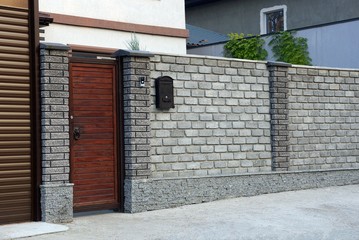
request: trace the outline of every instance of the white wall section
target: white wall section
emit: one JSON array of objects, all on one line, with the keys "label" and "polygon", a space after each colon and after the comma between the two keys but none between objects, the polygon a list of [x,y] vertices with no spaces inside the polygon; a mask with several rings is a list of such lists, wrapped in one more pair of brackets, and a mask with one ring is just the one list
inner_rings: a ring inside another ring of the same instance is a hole
[{"label": "white wall section", "polygon": [[185,17],[184,0],[100,0],[63,0],[59,1],[49,0],[39,0],[39,7],[40,11],[83,17],[115,21],[140,24],[177,28],[185,29]]},{"label": "white wall section", "polygon": [[[123,0],[75,0],[63,0],[59,1],[49,0],[39,0],[39,8],[41,12],[52,13],[80,17],[134,24],[138,24],[158,27],[173,28],[181,30],[185,30],[185,17],[184,0],[137,0],[133,1]],[[81,27],[57,23],[55,22],[44,28],[45,32],[42,36],[44,37],[46,42],[51,42],[99,47],[105,48],[128,49],[126,43],[131,40],[132,31],[111,30],[92,27]],[[183,37],[177,37],[161,36],[160,33],[147,34],[143,33],[135,33],[140,42],[141,50],[165,53],[186,54],[186,39]]]},{"label": "white wall section", "polygon": [[[128,49],[127,42],[131,40],[131,33],[127,32],[115,31],[103,29],[98,29],[63,25],[57,24],[52,24],[46,28],[46,42],[53,42],[65,44],[72,44],[88,46],[108,48],[124,49]],[[136,33],[136,36],[140,43],[140,49],[148,51],[155,52],[186,54],[186,38],[178,38],[161,36],[142,34]]]}]

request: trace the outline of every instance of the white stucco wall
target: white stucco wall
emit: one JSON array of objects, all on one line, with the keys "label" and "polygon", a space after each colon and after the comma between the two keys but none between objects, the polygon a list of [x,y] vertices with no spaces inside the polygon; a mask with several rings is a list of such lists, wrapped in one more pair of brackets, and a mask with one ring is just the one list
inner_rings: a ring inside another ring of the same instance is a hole
[{"label": "white stucco wall", "polygon": [[[185,17],[184,0],[100,0],[39,0],[39,11],[44,12],[106,20],[146,25],[181,29],[185,29]],[[131,40],[131,33],[129,32],[102,29],[96,28],[78,27],[53,23],[49,26],[44,28],[46,33],[42,34],[46,42],[53,42],[67,44],[72,44],[107,48],[128,49],[125,43]],[[141,49],[155,52],[179,54],[186,54],[186,39],[178,37],[171,37],[147,34],[135,33],[140,42]]]},{"label": "white stucco wall", "polygon": [[[131,40],[131,33],[125,32],[102,29],[96,29],[83,27],[79,27],[56,24],[51,24],[51,27],[46,27],[45,42],[53,42],[65,44],[72,44],[98,47],[122,49],[128,49],[127,42]],[[152,35],[142,34],[136,33],[136,36],[140,43],[141,50],[152,51],[150,52],[186,54],[186,39]]]},{"label": "white stucco wall", "polygon": [[39,10],[43,12],[48,12],[69,15],[92,18],[123,22],[141,24],[159,26],[185,29],[185,17],[184,0],[39,0]]}]

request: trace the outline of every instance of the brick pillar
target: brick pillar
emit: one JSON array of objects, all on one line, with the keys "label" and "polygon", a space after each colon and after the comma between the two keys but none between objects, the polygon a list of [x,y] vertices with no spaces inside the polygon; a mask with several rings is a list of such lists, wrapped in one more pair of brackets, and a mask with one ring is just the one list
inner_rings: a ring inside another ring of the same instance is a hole
[{"label": "brick pillar", "polygon": [[269,78],[270,86],[270,104],[271,126],[271,135],[272,157],[272,171],[288,171],[289,165],[289,134],[288,123],[289,125],[288,116],[288,69],[291,65],[286,63],[274,62],[268,62],[267,66],[270,74]]},{"label": "brick pillar", "polygon": [[65,45],[44,43],[41,46],[40,56],[41,66],[41,117],[42,121],[41,125],[42,151],[42,175],[41,198],[42,220],[48,222],[68,222],[72,221],[73,215],[73,184],[69,183],[70,162],[69,159],[69,85],[68,59],[68,52],[69,48]]},{"label": "brick pillar", "polygon": [[[124,193],[125,197],[124,210],[127,212],[132,212],[133,193],[132,182],[137,179],[144,179],[149,178],[151,174],[150,143],[151,132],[150,121],[150,110],[151,104],[150,91],[150,58],[154,55],[148,52],[136,51],[128,51],[120,50],[114,54],[119,59],[120,69],[122,69],[123,94],[124,134],[124,150],[125,172],[125,180]],[[141,87],[140,80],[143,76],[145,81]]]}]

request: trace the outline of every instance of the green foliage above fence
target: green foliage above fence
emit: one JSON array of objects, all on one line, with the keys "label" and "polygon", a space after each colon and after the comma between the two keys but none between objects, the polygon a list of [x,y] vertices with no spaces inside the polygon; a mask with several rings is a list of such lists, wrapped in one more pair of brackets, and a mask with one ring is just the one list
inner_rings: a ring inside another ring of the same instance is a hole
[{"label": "green foliage above fence", "polygon": [[[269,44],[272,48],[273,54],[277,61],[285,62],[293,64],[307,65],[311,65],[311,59],[309,55],[308,48],[307,39],[302,37],[295,37],[295,32],[284,31],[267,37],[271,38]],[[268,54],[264,47],[265,43],[264,39],[259,36],[247,35],[235,33],[229,34],[230,40],[224,45],[225,56],[235,58],[255,60],[265,60]]]},{"label": "green foliage above fence", "polygon": [[307,65],[311,65],[311,59],[309,56],[308,48],[307,39],[302,37],[294,37],[295,32],[290,32],[286,31],[275,34],[269,44],[269,46],[272,46],[272,50],[277,61],[285,62],[293,64]]},{"label": "green foliage above fence", "polygon": [[229,33],[230,40],[225,44],[224,48],[225,52],[225,56],[230,57],[243,59],[258,60],[265,60],[268,54],[266,50],[263,47],[265,41],[258,36],[247,35],[246,37],[242,32],[241,34],[235,33]]}]

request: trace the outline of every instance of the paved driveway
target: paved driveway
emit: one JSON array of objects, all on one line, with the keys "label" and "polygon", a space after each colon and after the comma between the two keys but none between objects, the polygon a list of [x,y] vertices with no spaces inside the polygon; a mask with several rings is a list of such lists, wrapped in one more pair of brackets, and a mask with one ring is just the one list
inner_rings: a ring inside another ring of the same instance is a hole
[{"label": "paved driveway", "polygon": [[337,240],[359,240],[359,185],[346,186],[271,194],[245,198],[238,198],[182,207],[178,208],[134,214],[111,213],[88,216],[76,217],[73,223],[69,224],[70,230],[62,233],[39,236],[27,239],[39,240],[46,239],[52,240],[81,239],[116,239],[121,240],[152,239],[169,239],[180,240],[189,239],[218,240],[222,239],[255,240],[263,239],[268,240],[320,240],[324,239]]}]

